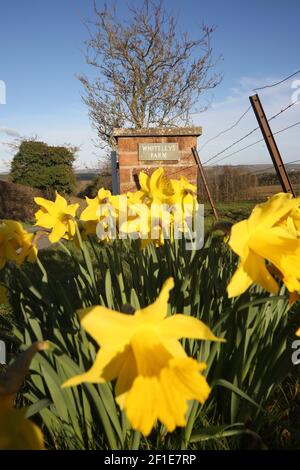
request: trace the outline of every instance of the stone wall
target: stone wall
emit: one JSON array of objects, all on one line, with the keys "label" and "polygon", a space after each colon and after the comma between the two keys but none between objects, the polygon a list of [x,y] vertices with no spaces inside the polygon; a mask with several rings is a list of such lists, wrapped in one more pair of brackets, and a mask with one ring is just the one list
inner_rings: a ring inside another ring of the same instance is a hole
[{"label": "stone wall", "polygon": [[[157,129],[140,129],[136,130],[128,129],[115,129],[114,134],[117,141],[118,147],[119,173],[120,177],[120,192],[124,193],[128,191],[133,191],[137,189],[136,183],[136,179],[141,171],[151,174],[161,165],[165,170],[165,174],[173,178],[179,178],[184,175],[192,184],[197,184],[197,180],[198,168],[191,150],[192,147],[197,146],[197,138],[201,133],[201,128],[193,128]],[[166,160],[162,161],[140,161],[138,157],[138,143],[178,143],[179,153],[179,161]]]}]

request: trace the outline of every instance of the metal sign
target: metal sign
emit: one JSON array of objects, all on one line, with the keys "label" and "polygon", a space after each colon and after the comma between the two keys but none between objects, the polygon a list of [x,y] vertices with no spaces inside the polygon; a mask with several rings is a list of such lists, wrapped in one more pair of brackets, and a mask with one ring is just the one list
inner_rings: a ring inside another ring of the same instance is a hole
[{"label": "metal sign", "polygon": [[160,161],[168,160],[172,160],[179,161],[179,154],[178,143],[139,143],[139,160]]}]

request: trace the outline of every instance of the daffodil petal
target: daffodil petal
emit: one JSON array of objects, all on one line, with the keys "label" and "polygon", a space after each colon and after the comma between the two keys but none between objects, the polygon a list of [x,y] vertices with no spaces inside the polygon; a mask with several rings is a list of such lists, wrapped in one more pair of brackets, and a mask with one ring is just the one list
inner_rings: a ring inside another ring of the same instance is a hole
[{"label": "daffodil petal", "polygon": [[136,323],[133,315],[127,315],[114,311],[102,306],[96,306],[80,310],[77,312],[80,318],[82,327],[95,339],[99,345],[111,347],[118,351],[122,345],[128,344],[131,338]]},{"label": "daffodil petal", "polygon": [[66,225],[59,221],[57,221],[54,226],[52,231],[48,238],[51,243],[56,243],[65,235],[66,231]]},{"label": "daffodil petal", "polygon": [[65,209],[65,213],[73,217],[75,217],[77,211],[79,207],[79,204],[77,203],[73,204],[71,204],[66,207]]},{"label": "daffodil petal", "polygon": [[146,192],[148,192],[150,190],[149,183],[150,178],[149,177],[146,173],[142,172],[140,172],[139,175],[139,182],[142,190]]},{"label": "daffodil petal", "polygon": [[156,301],[152,304],[148,306],[141,310],[137,310],[135,313],[135,317],[139,319],[144,320],[148,322],[156,322],[165,318],[167,314],[168,310],[169,292],[174,288],[174,282],[173,278],[168,278],[163,285],[162,289]]},{"label": "daffodil petal", "polygon": [[244,220],[237,223],[232,226],[231,231],[229,242],[229,245],[233,251],[241,257],[245,257],[247,254],[247,244],[249,237],[248,220]]},{"label": "daffodil petal", "polygon": [[292,198],[291,194],[285,193],[279,193],[269,198],[267,202],[258,205],[254,208],[250,217],[248,220],[250,230],[258,228],[263,229],[271,227],[295,207],[298,207],[300,204],[300,198]]},{"label": "daffodil petal", "polygon": [[80,220],[85,221],[96,221],[100,218],[99,217],[97,214],[97,210],[99,205],[98,201],[96,204],[92,204],[85,208],[81,214],[80,216]]},{"label": "daffodil petal", "polygon": [[37,205],[41,206],[47,210],[50,213],[55,205],[56,204],[52,201],[50,201],[46,199],[39,197],[35,197],[34,200]]},{"label": "daffodil petal", "polygon": [[36,217],[36,223],[35,225],[48,229],[52,228],[54,224],[54,221],[53,216],[52,216],[48,213],[43,213]]},{"label": "daffodil petal", "polygon": [[279,286],[266,267],[265,260],[260,256],[250,251],[249,254],[244,264],[244,268],[247,273],[254,283],[258,284],[269,292],[275,294],[279,291]]},{"label": "daffodil petal", "polygon": [[300,253],[300,240],[292,236],[286,233],[287,231],[280,227],[277,227],[269,230],[260,231],[254,235],[251,239],[250,247],[262,257],[272,262],[283,275],[285,277],[291,277],[300,278],[300,265],[299,261]]},{"label": "daffodil petal", "polygon": [[164,172],[164,169],[161,167],[154,171],[150,178],[150,190],[153,194],[156,191],[159,185],[159,181],[162,176]]},{"label": "daffodil petal", "polygon": [[185,338],[193,338],[203,340],[220,341],[224,341],[223,339],[215,336],[208,327],[203,322],[196,318],[191,316],[181,314],[177,314],[164,319],[160,324],[160,331],[164,338],[172,338],[176,339]]},{"label": "daffodil petal", "polygon": [[65,211],[67,207],[67,203],[66,199],[57,192],[56,193],[55,205],[59,211],[64,212],[66,212]]},{"label": "daffodil petal", "polygon": [[115,355],[115,351],[105,352],[101,349],[97,354],[95,361],[90,369],[86,372],[73,377],[68,380],[62,384],[62,388],[73,387],[85,382],[92,383],[102,383],[106,380],[101,376],[103,369],[107,364]]},{"label": "daffodil petal", "polygon": [[231,298],[240,295],[244,292],[250,287],[253,282],[252,278],[249,275],[245,270],[242,264],[241,263],[235,272],[228,286],[227,285],[227,290],[229,298]]}]

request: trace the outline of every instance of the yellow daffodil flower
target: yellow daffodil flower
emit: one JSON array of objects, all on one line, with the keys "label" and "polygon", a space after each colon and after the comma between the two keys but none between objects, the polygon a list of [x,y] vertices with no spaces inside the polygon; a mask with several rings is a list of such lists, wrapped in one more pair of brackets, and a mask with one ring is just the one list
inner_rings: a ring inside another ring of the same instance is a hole
[{"label": "yellow daffodil flower", "polygon": [[197,190],[196,186],[192,184],[183,176],[178,180],[172,179],[170,180],[171,186],[173,190],[173,194],[169,198],[169,204],[192,204],[194,203]]},{"label": "yellow daffodil flower", "polygon": [[271,293],[277,293],[279,287],[266,265],[266,260],[282,274],[283,281],[290,292],[300,291],[300,240],[294,230],[294,233],[287,222],[294,212],[300,206],[300,198],[292,198],[290,194],[280,193],[273,196],[265,203],[256,206],[248,219],[235,224],[232,228],[229,243],[230,247],[240,258],[239,266],[227,288],[229,297],[233,297],[242,294],[252,283],[256,283]]},{"label": "yellow daffodil flower", "polygon": [[210,388],[201,372],[206,365],[188,357],[178,339],[183,338],[194,338],[203,340],[222,341],[214,335],[206,325],[196,318],[179,314],[167,317],[169,292],[174,286],[173,279],[169,278],[165,283],[157,300],[146,308],[136,311],[133,315],[123,314],[101,306],[92,307],[78,311],[82,327],[101,345],[94,364],[88,372],[68,380],[62,387],[74,386],[85,382],[100,383],[116,379],[116,400],[120,407],[124,409],[133,428],[147,436],[158,419],[164,424],[170,433],[177,427],[186,425],[187,401],[196,399],[203,404],[210,393]]},{"label": "yellow daffodil flower", "polygon": [[[152,175],[150,176],[143,172],[139,172],[139,176],[140,190],[136,192],[136,197],[138,197],[140,201],[135,201],[136,203],[141,202],[147,204],[156,203],[163,203],[167,202],[167,199],[171,196],[173,192],[169,179],[164,176],[164,168],[159,168],[154,171]],[[130,195],[129,197],[129,203],[130,201]]]},{"label": "yellow daffodil flower", "polygon": [[181,177],[180,180],[172,180],[164,175],[164,168],[159,168],[150,176],[142,172],[139,174],[140,190],[128,193],[128,207],[130,212],[126,222],[120,228],[121,232],[132,234],[137,232],[142,241],[142,248],[146,246],[152,241],[157,246],[163,245],[166,238],[173,240],[175,228],[180,232],[186,232],[188,229],[186,220],[191,218],[195,212],[198,206],[196,195],[196,187],[188,182],[185,177]]},{"label": "yellow daffodil flower", "polygon": [[4,267],[7,261],[13,261],[20,265],[26,258],[30,262],[35,262],[37,255],[37,249],[34,243],[34,235],[25,231],[21,223],[10,220],[2,220],[0,223],[0,268]]},{"label": "yellow daffodil flower", "polygon": [[189,182],[186,178],[182,176],[180,180],[176,180],[172,179],[170,180],[174,193],[168,200],[169,205],[175,207],[174,216],[174,222],[181,223],[182,227],[181,231],[186,231],[187,229],[186,222],[187,218],[192,217],[195,213],[199,206],[197,200],[197,187]]},{"label": "yellow daffodil flower", "polygon": [[52,244],[58,242],[61,238],[72,239],[76,232],[76,221],[74,220],[79,204],[68,204],[65,198],[64,198],[56,192],[56,197],[55,201],[52,201],[39,197],[34,198],[35,203],[42,208],[35,213],[36,223],[35,225],[49,230],[53,229],[49,235],[49,240]]},{"label": "yellow daffodil flower", "polygon": [[99,206],[103,204],[109,203],[111,196],[111,192],[108,190],[103,189],[105,188],[100,188],[97,195],[95,198],[91,199],[87,197],[86,198],[87,206],[83,211],[80,216],[80,220],[85,221],[94,221],[98,222],[100,218],[99,210]]},{"label": "yellow daffodil flower", "polygon": [[25,418],[26,408],[20,409],[14,409],[15,394],[19,391],[32,359],[36,352],[46,349],[47,343],[35,343],[26,351],[20,355],[14,363],[7,369],[5,373],[0,374],[0,450],[44,450],[44,440],[41,430],[33,423]]},{"label": "yellow daffodil flower", "polygon": [[80,220],[84,222],[84,231],[86,235],[91,234],[96,234],[96,230],[99,223],[103,224],[104,233],[101,239],[110,239],[110,233],[108,219],[111,216],[114,220],[116,224],[118,219],[119,205],[119,196],[112,196],[110,191],[103,188],[101,188],[98,192],[97,196],[92,199],[86,197],[87,207],[83,211],[80,216]]},{"label": "yellow daffodil flower", "polygon": [[[163,228],[167,229],[171,229],[173,218],[173,214],[169,214],[164,208],[164,205],[160,204],[156,204],[152,203],[149,207],[147,204],[139,203],[141,204],[133,204],[129,205],[129,209],[127,219],[120,227],[120,231],[141,239],[142,244],[142,248],[144,248],[152,241],[156,246],[160,246],[164,244],[164,233]],[[172,231],[169,236],[172,240]]]}]

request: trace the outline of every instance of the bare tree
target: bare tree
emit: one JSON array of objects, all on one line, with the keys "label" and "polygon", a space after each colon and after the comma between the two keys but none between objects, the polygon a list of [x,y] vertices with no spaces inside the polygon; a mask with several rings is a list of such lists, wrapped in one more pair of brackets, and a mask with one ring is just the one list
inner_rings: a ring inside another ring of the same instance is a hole
[{"label": "bare tree", "polygon": [[[87,42],[87,63],[97,69],[97,78],[92,81],[85,76],[78,76],[85,89],[84,101],[88,105],[91,120],[98,133],[100,140],[106,145],[113,147],[112,128],[117,127],[131,127],[136,128],[187,125],[190,121],[191,109],[206,90],[213,88],[220,82],[221,77],[213,71],[214,65],[210,40],[214,28],[202,26],[199,39],[190,39],[187,33],[179,34],[174,16],[164,9],[162,1],[152,0],[143,0],[142,5],[128,7],[132,18],[127,22],[119,20],[115,8],[109,10],[106,5],[103,10],[97,10],[96,0],[94,4],[95,18],[90,29],[90,38]],[[199,105],[197,112],[206,109],[204,105]]]}]

